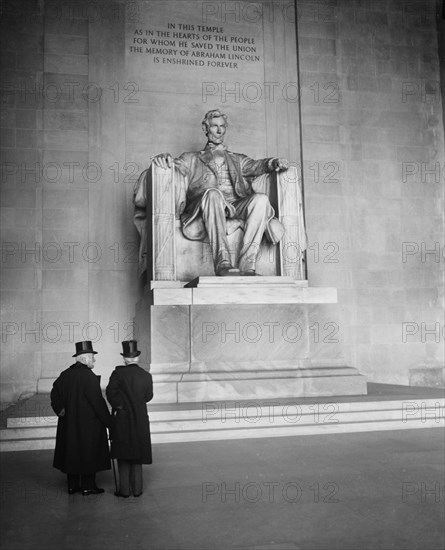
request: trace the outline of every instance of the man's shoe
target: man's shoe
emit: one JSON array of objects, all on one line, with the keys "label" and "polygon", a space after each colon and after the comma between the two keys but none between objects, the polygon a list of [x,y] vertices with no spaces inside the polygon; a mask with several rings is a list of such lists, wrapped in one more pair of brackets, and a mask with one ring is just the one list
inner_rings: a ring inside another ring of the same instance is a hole
[{"label": "man's shoe", "polygon": [[139,497],[144,493],[142,492],[141,492],[137,494],[132,495],[135,497]]},{"label": "man's shoe", "polygon": [[257,276],[257,274],[255,270],[253,269],[249,269],[245,271],[241,271],[241,276]]},{"label": "man's shoe", "polygon": [[117,497],[128,498],[129,498],[130,495],[126,495],[119,492],[120,491],[115,491],[114,495]]},{"label": "man's shoe", "polygon": [[222,262],[217,268],[215,272],[216,276],[239,276],[240,274],[240,270],[236,268],[232,268],[234,267],[228,262]]},{"label": "man's shoe", "polygon": [[101,494],[104,493],[104,489],[102,488],[96,487],[92,489],[83,489],[82,491],[82,495],[84,496]]},{"label": "man's shoe", "polygon": [[76,493],[81,492],[81,490],[78,486],[77,488],[68,488],[68,494],[71,495],[75,494]]}]

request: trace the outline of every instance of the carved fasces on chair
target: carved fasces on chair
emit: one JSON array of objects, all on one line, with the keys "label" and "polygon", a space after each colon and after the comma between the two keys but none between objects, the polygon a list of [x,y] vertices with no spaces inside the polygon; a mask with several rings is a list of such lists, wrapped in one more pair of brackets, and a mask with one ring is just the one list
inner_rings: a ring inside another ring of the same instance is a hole
[{"label": "carved fasces on chair", "polygon": [[175,259],[176,255],[174,234],[175,224],[175,204],[174,169],[162,169],[152,164],[151,168],[152,172],[152,184],[151,188],[152,202],[152,233],[153,267],[153,280],[162,280],[167,281],[176,279],[176,270]]},{"label": "carved fasces on chair", "polygon": [[170,169],[164,169],[152,164],[139,178],[134,191],[134,202],[135,206],[134,221],[141,238],[139,258],[139,276],[147,269],[149,280],[155,280],[172,281],[176,280],[175,219],[179,217],[185,206],[186,181],[179,171],[174,168]]},{"label": "carved fasces on chair", "polygon": [[303,199],[300,180],[297,169],[291,165],[288,170],[277,174],[277,187],[279,219],[286,230],[279,244],[280,248],[281,272],[281,276],[290,276],[297,280],[306,278],[304,263],[304,252],[307,247],[307,238],[305,229]]},{"label": "carved fasces on chair", "polygon": [[255,192],[268,194],[269,198],[276,187],[277,216],[284,228],[285,232],[279,244],[280,264],[280,275],[289,276],[296,280],[301,280],[306,278],[304,262],[304,252],[307,247],[307,238],[305,229],[303,199],[300,180],[296,167],[290,166],[287,171],[276,173],[265,174],[258,177],[251,183]]}]

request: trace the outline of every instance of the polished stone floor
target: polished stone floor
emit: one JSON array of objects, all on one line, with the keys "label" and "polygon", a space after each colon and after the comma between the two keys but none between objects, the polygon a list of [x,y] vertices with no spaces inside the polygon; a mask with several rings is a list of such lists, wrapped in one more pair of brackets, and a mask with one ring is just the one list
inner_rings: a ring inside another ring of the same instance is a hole
[{"label": "polished stone floor", "polygon": [[119,499],[114,496],[112,471],[98,473],[98,483],[107,490],[102,496],[66,495],[64,475],[51,467],[52,451],[1,453],[1,500],[0,533],[2,550],[102,549],[113,550],[206,550],[210,549],[265,550],[350,550],[412,550],[438,550],[444,548],[444,430],[436,428],[383,432],[193,443],[154,445],[154,465],[144,467],[145,492],[141,498]]}]

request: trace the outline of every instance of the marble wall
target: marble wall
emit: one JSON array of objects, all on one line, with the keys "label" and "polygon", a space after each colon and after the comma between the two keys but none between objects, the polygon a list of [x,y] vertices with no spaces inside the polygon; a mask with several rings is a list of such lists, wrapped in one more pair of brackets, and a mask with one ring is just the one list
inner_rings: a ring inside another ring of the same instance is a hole
[{"label": "marble wall", "polygon": [[311,285],[320,286],[330,284],[337,286],[342,315],[338,325],[351,362],[373,381],[408,384],[410,368],[444,366],[444,133],[435,2],[373,1],[321,2],[316,9],[313,2],[300,1],[299,42],[302,95],[302,135],[307,226],[311,245],[308,254],[308,272]]},{"label": "marble wall", "polygon": [[[7,401],[38,389],[49,389],[55,376],[70,363],[75,341],[91,338],[98,352],[96,371],[105,381],[120,358],[120,340],[134,336],[134,308],[144,289],[137,277],[137,235],[132,222],[132,192],[137,175],[150,164],[151,156],[168,149],[175,156],[186,150],[197,150],[206,143],[200,126],[204,113],[213,107],[226,107],[230,116],[229,147],[257,158],[281,154],[298,160],[299,106],[280,97],[275,101],[265,95],[263,82],[298,82],[293,18],[282,17],[265,22],[250,7],[238,2],[226,2],[224,9],[235,9],[234,16],[222,21],[221,4],[196,1],[138,2],[110,1],[67,3],[27,0],[22,3],[6,2],[2,31],[3,48],[2,69],[4,78],[2,120],[2,281],[2,400]],[[247,106],[242,101],[245,94],[256,99]],[[194,65],[177,62],[190,60],[198,62]]]},{"label": "marble wall", "polygon": [[[338,286],[341,315],[333,320],[330,308],[319,322],[320,337],[328,337],[334,321],[347,351],[348,361],[375,381],[408,383],[409,369],[420,365],[443,366],[443,336],[424,332],[437,326],[443,332],[443,191],[444,145],[439,63],[433,2],[364,0],[296,1],[283,0],[248,2],[151,1],[130,3],[119,0],[74,3],[36,0],[4,1],[2,27],[1,181],[2,247],[2,342],[1,393],[3,403],[36,390],[39,379],[50,381],[70,363],[75,341],[92,338],[98,351],[97,372],[106,380],[120,357],[120,341],[132,336],[135,306],[144,289],[136,274],[136,232],[132,223],[132,197],[135,175],[149,165],[152,155],[168,150],[175,155],[204,145],[200,122],[205,111],[217,105],[230,114],[229,148],[257,157],[280,154],[303,166],[307,227],[309,236],[308,275],[312,286]],[[182,63],[187,60],[203,61],[205,66]],[[222,57],[205,57],[210,52],[226,54]],[[234,61],[233,54],[252,56]]]}]

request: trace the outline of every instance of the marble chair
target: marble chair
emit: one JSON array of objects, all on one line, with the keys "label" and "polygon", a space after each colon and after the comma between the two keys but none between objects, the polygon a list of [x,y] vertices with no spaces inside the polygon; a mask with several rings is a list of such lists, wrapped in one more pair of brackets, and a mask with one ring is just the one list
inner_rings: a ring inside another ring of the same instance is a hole
[{"label": "marble chair", "polygon": [[[186,181],[179,171],[174,168],[165,170],[153,164],[141,174],[135,187],[134,198],[134,221],[141,238],[139,258],[139,276],[147,270],[147,280],[160,281],[181,281],[188,282],[199,276],[213,276],[214,272],[211,251],[208,242],[190,241],[183,236],[181,226],[180,215],[185,205]],[[279,245],[274,245],[263,240],[257,267],[258,274],[273,276],[288,275],[297,280],[305,279],[304,251],[307,242],[304,224],[302,192],[297,170],[292,166],[288,171],[278,174],[267,174],[259,177],[251,182],[254,190],[268,195],[278,217],[285,228],[285,234]],[[239,228],[227,236],[232,253],[233,265],[237,265],[239,252],[241,247],[243,230]]]}]

